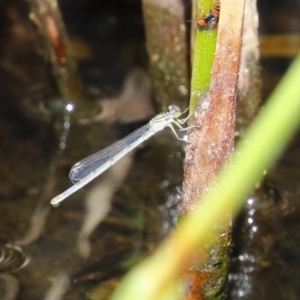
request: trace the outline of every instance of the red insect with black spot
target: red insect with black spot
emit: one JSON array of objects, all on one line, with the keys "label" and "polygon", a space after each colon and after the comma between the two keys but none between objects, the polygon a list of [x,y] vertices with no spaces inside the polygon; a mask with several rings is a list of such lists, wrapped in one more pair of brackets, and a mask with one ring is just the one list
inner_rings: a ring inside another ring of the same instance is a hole
[{"label": "red insect with black spot", "polygon": [[200,29],[212,29],[216,28],[219,20],[220,11],[220,7],[221,5],[219,1],[218,3],[214,9],[207,15],[200,19],[197,23],[197,27]]}]

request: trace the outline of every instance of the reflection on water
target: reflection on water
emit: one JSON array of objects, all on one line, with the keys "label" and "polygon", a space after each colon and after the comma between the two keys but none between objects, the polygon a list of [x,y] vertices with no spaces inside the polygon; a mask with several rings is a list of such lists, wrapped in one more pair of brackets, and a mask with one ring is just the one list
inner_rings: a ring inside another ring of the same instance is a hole
[{"label": "reflection on water", "polygon": [[21,248],[15,245],[9,244],[0,244],[0,271],[3,272],[7,272],[14,271],[21,268],[26,266],[29,262],[30,260],[28,256],[23,252]]},{"label": "reflection on water", "polygon": [[[293,191],[283,184],[286,179],[294,180],[293,173],[285,172],[285,179],[277,181],[275,175],[281,167],[285,167],[284,162],[271,172],[267,177],[272,180],[272,185],[265,181],[262,186],[256,190],[254,196],[248,199],[246,204],[235,223],[233,239],[234,243],[232,265],[230,276],[230,299],[268,299],[268,297],[276,299],[294,299],[298,298],[299,292],[297,286],[298,271],[300,264],[298,249],[300,241],[299,228],[299,223],[300,205],[299,207],[300,192],[299,188]],[[299,155],[300,148],[298,148],[298,153],[294,158],[296,162]],[[295,150],[290,149],[289,154]],[[281,188],[280,192],[278,189],[279,185]]]},{"label": "reflection on water", "polygon": [[[33,123],[31,134],[26,134],[27,119],[20,122],[19,118],[5,118],[2,114],[0,120],[0,139],[6,142],[0,149],[1,168],[0,173],[5,179],[5,189],[1,190],[1,221],[2,234],[6,233],[12,241],[21,246],[25,257],[31,257],[30,263],[24,268],[16,272],[17,278],[11,275],[12,268],[3,269],[3,295],[7,293],[9,283],[15,278],[16,288],[10,290],[20,294],[22,299],[81,299],[80,295],[88,293],[105,299],[112,289],[130,267],[149,254],[173,226],[176,208],[180,195],[182,157],[182,145],[167,130],[154,138],[135,154],[131,153],[88,187],[80,191],[58,208],[52,208],[49,203],[54,194],[63,190],[71,184],[67,176],[71,165],[79,159],[99,150],[117,139],[112,128],[104,125],[91,123],[84,126],[77,124],[68,114],[60,120],[61,136],[57,138],[51,124]],[[126,127],[132,130],[132,124],[118,126],[127,134]],[[132,111],[138,112],[137,108],[130,110],[130,104],[127,100],[126,105],[127,112]],[[23,187],[16,193],[18,186]],[[136,117],[132,114],[131,121]],[[54,160],[55,168],[51,167]]]},{"label": "reflection on water", "polygon": [[[57,208],[46,207],[44,185],[48,175],[50,159],[45,159],[45,152],[37,134],[20,138],[13,135],[11,131],[0,130],[2,140],[13,140],[14,146],[7,152],[5,147],[1,148],[1,174],[5,174],[14,159],[20,173],[13,169],[8,173],[23,182],[24,192],[15,198],[7,197],[2,193],[0,203],[2,232],[7,232],[11,240],[23,245],[22,251],[31,258],[30,263],[16,274],[20,282],[22,299],[58,299],[62,294],[64,299],[80,299],[80,294],[95,290],[99,283],[105,281],[101,286],[103,291],[98,290],[94,293],[108,293],[107,287],[117,279],[119,280],[125,271],[150,252],[165,235],[164,227],[172,227],[171,218],[164,206],[165,200],[173,194],[178,199],[178,190],[181,179],[182,152],[180,143],[167,131],[149,141],[147,146],[138,151],[129,173],[128,170],[132,163],[132,156],[127,156],[122,167],[125,171],[120,171],[122,161],[89,187],[81,191]],[[86,126],[74,125],[74,129],[70,131],[69,144],[74,146],[72,155],[65,155],[59,160],[55,178],[57,183],[49,196],[48,202],[55,193],[63,190],[71,184],[67,176],[70,166],[79,159],[102,148],[113,140],[111,131],[107,126],[90,124]],[[37,205],[42,200],[42,206],[48,208],[42,222],[32,222],[35,217],[40,218],[43,214]],[[33,230],[40,232],[28,238],[26,234],[31,221]],[[14,194],[14,181],[6,180],[11,186],[6,195]],[[127,173],[128,175],[122,188],[115,194],[120,185],[124,180]],[[39,150],[35,152],[31,151],[32,145]],[[20,133],[22,129],[13,123],[17,129]],[[6,121],[2,121],[2,126],[6,126]],[[27,176],[22,176],[23,172],[28,172]],[[161,183],[168,180],[167,186]],[[88,208],[88,215],[85,210],[85,204]],[[105,200],[107,208],[103,211]]]},{"label": "reflection on water", "polygon": [[[101,180],[97,180],[96,184],[90,190],[85,200],[86,211],[86,215],[85,220],[79,233],[78,246],[79,252],[83,258],[88,258],[90,254],[90,245],[89,240],[90,236],[98,225],[101,223],[111,210],[112,202],[115,192],[119,189],[131,168],[134,154],[136,152],[131,152],[124,157],[109,169],[105,176],[102,176]],[[101,195],[101,201],[99,201],[99,195]]]},{"label": "reflection on water", "polygon": [[0,298],[3,300],[13,300],[17,298],[19,293],[20,287],[19,281],[18,280],[15,276],[5,273],[4,274],[0,274]]}]

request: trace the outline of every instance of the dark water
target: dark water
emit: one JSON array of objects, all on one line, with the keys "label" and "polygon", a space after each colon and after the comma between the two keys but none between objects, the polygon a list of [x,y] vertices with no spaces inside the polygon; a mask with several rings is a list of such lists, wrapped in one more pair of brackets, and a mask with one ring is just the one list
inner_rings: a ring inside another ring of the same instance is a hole
[{"label": "dark water", "polygon": [[[299,226],[299,199],[300,194],[299,183],[300,166],[299,161],[300,154],[299,133],[291,140],[290,145],[277,164],[267,175],[265,180],[249,199],[235,223],[233,233],[233,255],[230,279],[230,288],[229,299],[299,299],[300,293],[298,284],[299,272],[299,247],[300,243]],[[300,29],[299,8],[299,2],[295,1],[284,2],[280,1],[259,1],[258,6],[260,17],[260,31],[262,35],[286,34],[295,33],[299,34]],[[262,89],[263,99],[266,99],[292,61],[292,57],[263,57],[261,61],[263,82]]]},{"label": "dark water", "polygon": [[[36,37],[28,17],[29,8],[24,2],[15,0],[1,2],[1,10],[0,121],[0,250],[7,259],[0,267],[0,299],[8,299],[9,292],[17,294],[17,299],[60,299],[63,293],[63,299],[106,299],[122,276],[129,268],[152,251],[170,229],[176,218],[176,206],[180,197],[181,169],[183,156],[182,145],[166,132],[156,137],[135,153],[134,159],[127,161],[66,201],[57,209],[49,206],[50,199],[70,186],[68,175],[70,167],[78,160],[106,146],[145,123],[153,112],[139,116],[139,109],[132,119],[130,113],[136,109],[136,103],[126,103],[119,110],[119,115],[128,115],[128,120],[112,124],[94,123],[79,125],[75,115],[66,117],[44,109],[44,99],[59,104],[57,88],[53,82],[50,66],[37,50]],[[299,225],[299,135],[291,141],[290,147],[267,177],[265,182],[247,202],[242,214],[238,217],[234,231],[234,245],[231,278],[230,299],[298,299],[300,294],[298,282],[300,261],[298,251],[300,242]],[[66,25],[74,43],[77,42],[78,69],[89,102],[104,97],[117,98],[127,77],[134,69],[145,70],[147,64],[140,4],[136,1],[124,1],[121,8],[118,1],[65,1],[60,2]],[[261,29],[263,34],[299,32],[299,5],[297,1],[273,1],[271,6],[267,1],[260,1]],[[262,63],[263,85],[263,97],[267,97],[290,63],[292,58],[263,58]],[[84,222],[93,218],[93,211],[99,211],[110,204],[112,208],[100,225],[96,226],[88,238],[80,234]],[[87,215],[84,200],[97,192],[97,188],[102,189],[98,196],[100,205],[91,209]],[[83,241],[90,241],[90,255],[82,256],[86,245]],[[152,98],[149,94],[145,99],[145,108],[152,107]],[[142,83],[147,90],[147,75]],[[108,191],[102,188],[108,186],[112,188]]]}]

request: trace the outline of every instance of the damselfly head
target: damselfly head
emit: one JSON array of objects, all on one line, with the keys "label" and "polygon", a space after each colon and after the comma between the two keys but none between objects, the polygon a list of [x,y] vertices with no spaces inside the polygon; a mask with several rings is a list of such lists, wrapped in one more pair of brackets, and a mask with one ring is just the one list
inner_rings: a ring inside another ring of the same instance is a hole
[{"label": "damselfly head", "polygon": [[176,105],[170,105],[168,108],[170,113],[173,115],[180,115],[181,113],[181,112],[180,108]]}]

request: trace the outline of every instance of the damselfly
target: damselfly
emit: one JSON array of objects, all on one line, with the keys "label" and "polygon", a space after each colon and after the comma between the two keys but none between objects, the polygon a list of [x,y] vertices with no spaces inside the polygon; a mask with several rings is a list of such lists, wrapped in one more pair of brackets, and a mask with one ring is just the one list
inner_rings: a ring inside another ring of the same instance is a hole
[{"label": "damselfly", "polygon": [[168,112],[161,113],[156,116],[147,124],[133,132],[121,140],[102,150],[78,162],[71,168],[69,176],[70,179],[74,185],[51,200],[51,205],[56,205],[90,182],[109,168],[129,152],[158,132],[168,127],[171,129],[174,134],[180,141],[184,139],[179,138],[173,126],[176,125],[181,130],[187,130],[181,126],[188,120],[189,116],[183,119],[178,118],[188,111],[181,112],[178,106],[174,105],[171,105]]}]

